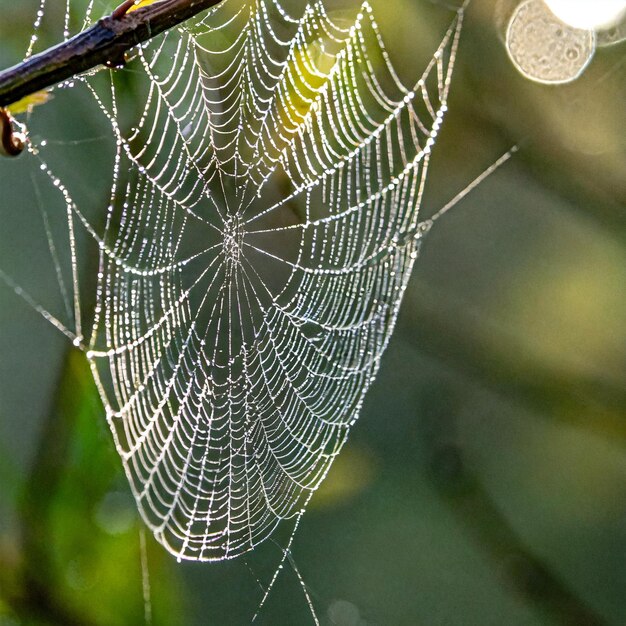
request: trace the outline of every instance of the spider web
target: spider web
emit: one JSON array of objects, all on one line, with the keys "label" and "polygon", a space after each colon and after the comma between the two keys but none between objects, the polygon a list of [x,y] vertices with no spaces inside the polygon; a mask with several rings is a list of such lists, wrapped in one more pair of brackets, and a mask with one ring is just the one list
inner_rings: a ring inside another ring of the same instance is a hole
[{"label": "spider web", "polygon": [[[442,124],[462,19],[460,12],[416,84],[403,86],[391,63],[367,1],[351,18],[332,19],[320,1],[308,4],[301,15],[292,15],[275,0],[227,0],[216,9],[142,47],[128,68],[135,78],[132,107],[125,99],[126,84],[113,74],[105,94],[93,76],[83,78],[110,124],[116,142],[111,197],[103,229],[94,227],[67,187],[42,163],[67,205],[72,267],[74,324],[72,331],[47,312],[41,311],[85,351],[105,406],[110,428],[141,515],[159,542],[180,559],[208,561],[234,558],[252,550],[288,521],[294,533],[307,504],[347,440],[389,340],[420,243],[431,222],[420,223],[418,215],[430,152]],[[93,314],[88,323],[78,275],[75,229],[83,230],[100,248]],[[63,27],[66,38],[70,31],[69,9]],[[36,34],[46,5],[43,0],[36,25]]]}]

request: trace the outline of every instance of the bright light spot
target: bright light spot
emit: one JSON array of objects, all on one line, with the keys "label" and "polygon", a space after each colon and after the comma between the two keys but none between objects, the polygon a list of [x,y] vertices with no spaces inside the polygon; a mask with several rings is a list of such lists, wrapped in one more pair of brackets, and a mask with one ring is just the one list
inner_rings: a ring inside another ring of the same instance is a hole
[{"label": "bright light spot", "polygon": [[567,24],[576,28],[590,30],[609,27],[619,22],[626,14],[626,0],[544,0],[552,12],[561,20]]},{"label": "bright light spot", "polygon": [[587,67],[595,52],[596,40],[594,31],[575,28],[565,23],[549,10],[543,0],[526,0],[519,5],[512,16],[507,29],[506,42],[507,50],[514,65],[525,77],[536,82],[547,84],[563,84],[577,79]]}]

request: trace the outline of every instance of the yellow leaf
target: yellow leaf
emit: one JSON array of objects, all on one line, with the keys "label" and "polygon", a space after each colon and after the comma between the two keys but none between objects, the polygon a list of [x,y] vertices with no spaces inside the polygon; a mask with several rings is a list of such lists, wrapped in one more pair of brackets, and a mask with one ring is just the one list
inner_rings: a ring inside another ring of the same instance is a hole
[{"label": "yellow leaf", "polygon": [[140,0],[137,4],[133,5],[128,11],[128,13],[144,7],[159,1],[160,0]]},{"label": "yellow leaf", "polygon": [[8,106],[7,109],[12,115],[16,115],[29,112],[36,106],[44,104],[50,100],[51,96],[49,92],[44,90],[31,94]]}]

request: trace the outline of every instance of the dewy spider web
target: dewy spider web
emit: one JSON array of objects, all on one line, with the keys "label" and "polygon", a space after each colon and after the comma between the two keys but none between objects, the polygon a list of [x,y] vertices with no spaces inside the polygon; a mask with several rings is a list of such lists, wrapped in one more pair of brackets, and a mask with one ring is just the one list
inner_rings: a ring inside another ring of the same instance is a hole
[{"label": "dewy spider web", "polygon": [[353,20],[332,20],[320,1],[307,5],[302,16],[293,16],[274,0],[226,0],[218,9],[144,47],[130,66],[137,78],[138,119],[122,110],[123,87],[112,76],[108,98],[95,86],[96,78],[83,78],[109,122],[117,142],[111,198],[102,232],[92,225],[64,182],[53,179],[67,202],[70,240],[74,255],[75,228],[85,230],[100,247],[94,320],[83,329],[77,265],[73,259],[75,328],[67,332],[86,353],[102,397],[113,436],[141,514],[157,539],[179,559],[227,560],[252,550],[289,519],[293,533],[306,506],[344,445],[388,343],[425,227],[417,219],[429,158],[444,115],[462,16],[461,11],[415,86],[404,87],[392,67],[368,3],[363,4]]}]

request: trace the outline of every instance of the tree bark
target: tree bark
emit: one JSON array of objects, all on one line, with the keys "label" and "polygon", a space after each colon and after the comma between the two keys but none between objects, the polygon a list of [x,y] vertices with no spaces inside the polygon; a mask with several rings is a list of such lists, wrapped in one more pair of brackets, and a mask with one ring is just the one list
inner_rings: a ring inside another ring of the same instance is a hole
[{"label": "tree bark", "polygon": [[118,66],[123,64],[124,55],[127,51],[180,24],[209,8],[219,4],[222,0],[162,0],[129,13],[117,10],[110,16],[101,19],[95,25],[64,42],[26,60],[0,73],[0,107],[5,107],[25,97],[101,65]]}]

